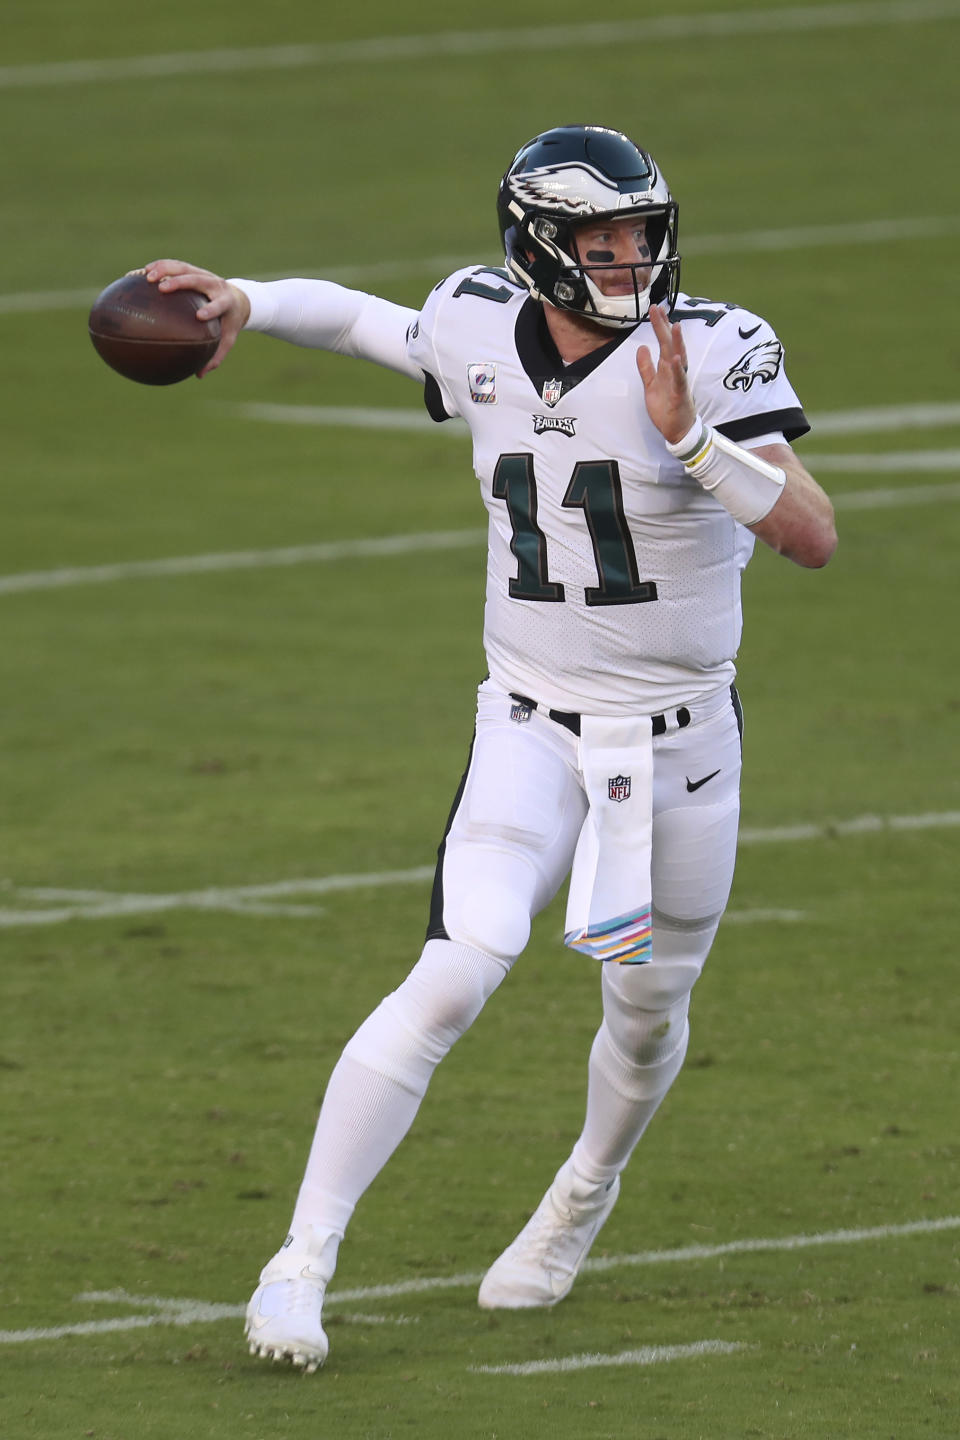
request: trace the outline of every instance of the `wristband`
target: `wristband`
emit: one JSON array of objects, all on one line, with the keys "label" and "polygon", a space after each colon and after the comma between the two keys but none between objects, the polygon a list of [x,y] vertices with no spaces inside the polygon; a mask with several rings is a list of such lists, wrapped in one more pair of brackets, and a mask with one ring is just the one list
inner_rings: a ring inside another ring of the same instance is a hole
[{"label": "wristband", "polygon": [[768,514],[780,497],[786,482],[786,472],[731,441],[704,422],[698,414],[690,429],[677,443],[665,442],[670,454],[681,460],[687,473],[719,501],[738,522],[748,527],[756,524]]}]

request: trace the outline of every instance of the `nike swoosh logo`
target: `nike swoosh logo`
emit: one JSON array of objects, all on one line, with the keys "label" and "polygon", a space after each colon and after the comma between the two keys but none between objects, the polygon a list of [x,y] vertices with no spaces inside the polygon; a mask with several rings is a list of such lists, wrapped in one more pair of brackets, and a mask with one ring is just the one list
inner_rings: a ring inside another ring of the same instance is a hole
[{"label": "nike swoosh logo", "polygon": [[693,793],[699,789],[721,772],[718,769],[697,781],[692,782],[686,777],[686,788],[689,793]]},{"label": "nike swoosh logo", "polygon": [[326,1274],[321,1273],[313,1269],[309,1263],[299,1271],[301,1278],[326,1284],[329,1278]]},{"label": "nike swoosh logo", "polygon": [[751,338],[760,329],[762,321],[749,330],[745,330],[741,327],[738,327],[738,332],[741,338],[744,339]]}]

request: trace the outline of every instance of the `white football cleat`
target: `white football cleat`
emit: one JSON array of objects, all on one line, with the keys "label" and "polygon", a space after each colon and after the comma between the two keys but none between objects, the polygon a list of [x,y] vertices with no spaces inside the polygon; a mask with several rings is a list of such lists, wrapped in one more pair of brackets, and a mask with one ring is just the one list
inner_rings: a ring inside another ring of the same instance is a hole
[{"label": "white football cleat", "polygon": [[513,1309],[554,1306],[569,1293],[580,1267],[597,1235],[611,1212],[619,1194],[619,1176],[598,1194],[595,1188],[582,1200],[572,1198],[568,1187],[558,1183],[570,1172],[565,1165],[524,1228],[488,1270],[480,1286],[477,1303],[484,1309]]},{"label": "white football cleat", "polygon": [[293,1245],[281,1250],[264,1268],[246,1311],[245,1334],[251,1354],[276,1361],[285,1359],[309,1374],[317,1370],[327,1358],[329,1343],[321,1322],[323,1302],[327,1285],[333,1273],[339,1236],[331,1236],[326,1246],[312,1252]]}]

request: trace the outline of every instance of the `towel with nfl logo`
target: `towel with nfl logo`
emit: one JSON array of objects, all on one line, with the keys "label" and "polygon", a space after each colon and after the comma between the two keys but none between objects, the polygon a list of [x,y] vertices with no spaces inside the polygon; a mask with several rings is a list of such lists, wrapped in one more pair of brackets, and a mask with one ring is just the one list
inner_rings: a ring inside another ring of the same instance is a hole
[{"label": "towel with nfl logo", "polygon": [[617,718],[581,716],[580,761],[589,807],[575,852],[567,902],[565,944],[604,962],[643,963],[652,960],[651,897],[652,803],[653,746],[650,717]]}]

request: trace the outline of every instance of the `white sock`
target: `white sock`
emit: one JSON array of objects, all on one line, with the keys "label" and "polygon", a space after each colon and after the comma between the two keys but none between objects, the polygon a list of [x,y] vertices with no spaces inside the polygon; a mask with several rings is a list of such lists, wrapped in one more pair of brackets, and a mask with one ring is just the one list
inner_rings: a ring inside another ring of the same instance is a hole
[{"label": "white sock", "polygon": [[332,1231],[342,1237],[359,1198],[382,1169],[411,1126],[425,1092],[416,1093],[344,1053],[336,1065],[327,1088],[291,1224],[294,1235],[307,1224],[317,1231]]},{"label": "white sock", "polygon": [[342,1236],[358,1201],[410,1129],[437,1063],[478,1015],[488,997],[504,977],[509,965],[473,948],[448,941],[428,941],[420,960],[400,987],[382,1002],[350,1040],[335,1068],[326,1091],[291,1226],[292,1233],[309,1225],[316,1234],[332,1232]]},{"label": "white sock", "polygon": [[635,1052],[642,1056],[642,1064],[630,1058],[615,1043],[605,1020],[593,1042],[588,1069],[588,1094],[584,1126],[571,1155],[575,1173],[598,1187],[604,1186],[623,1169],[677,1075],[685,1058],[689,1034],[687,1018],[688,996],[667,1011],[635,1012],[632,1023]]}]

